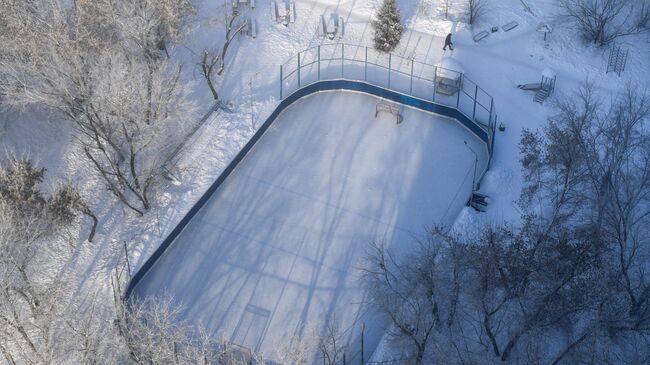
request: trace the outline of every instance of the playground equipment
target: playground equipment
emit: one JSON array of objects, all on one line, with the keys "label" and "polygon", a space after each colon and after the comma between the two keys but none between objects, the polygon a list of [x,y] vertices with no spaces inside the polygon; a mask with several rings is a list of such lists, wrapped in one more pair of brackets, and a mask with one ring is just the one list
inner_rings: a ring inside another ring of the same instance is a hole
[{"label": "playground equipment", "polygon": [[255,0],[233,0],[232,3],[232,9],[235,10],[248,6],[252,9],[256,8],[255,7]]},{"label": "playground equipment", "polygon": [[539,25],[537,29],[538,32],[543,32],[544,34],[544,41],[548,40],[547,39],[547,34],[552,33],[552,27],[549,25],[545,23],[543,23]]},{"label": "playground equipment", "polygon": [[629,51],[628,49],[623,49],[618,46],[614,46],[610,49],[610,53],[606,73],[614,72],[620,77],[621,73],[625,70],[626,65]]},{"label": "playground equipment", "polygon": [[520,0],[521,3],[525,11],[529,12],[531,15],[535,16],[535,15],[528,4],[524,0]]},{"label": "playground equipment", "polygon": [[336,38],[341,39],[344,34],[344,22],[343,18],[336,13],[330,13],[330,16],[326,19],[324,15],[320,16],[318,32],[320,37],[326,37],[330,40],[334,40]]},{"label": "playground equipment", "polygon": [[481,31],[473,36],[473,40],[476,42],[477,42],[485,38],[489,35],[489,32],[487,31]]},{"label": "playground equipment", "polygon": [[543,103],[552,93],[555,87],[556,77],[556,73],[552,70],[547,68],[542,71],[541,82],[537,83],[519,84],[517,87],[520,89],[527,91],[535,91],[534,101],[539,103]]},{"label": "playground equipment", "polygon": [[434,80],[437,92],[446,95],[453,95],[461,89],[462,85],[462,75],[464,72],[463,66],[456,60],[450,57],[443,57],[440,62],[436,64],[436,72]]},{"label": "playground equipment", "polygon": [[255,19],[248,16],[245,20],[244,18],[243,27],[241,31],[241,34],[254,38],[256,38],[257,32],[257,24]]},{"label": "playground equipment", "polygon": [[273,18],[276,23],[281,23],[286,26],[290,23],[294,23],[296,15],[295,8],[295,3],[290,0],[286,0],[282,2],[284,6],[279,7],[277,1],[272,1],[272,12]]}]

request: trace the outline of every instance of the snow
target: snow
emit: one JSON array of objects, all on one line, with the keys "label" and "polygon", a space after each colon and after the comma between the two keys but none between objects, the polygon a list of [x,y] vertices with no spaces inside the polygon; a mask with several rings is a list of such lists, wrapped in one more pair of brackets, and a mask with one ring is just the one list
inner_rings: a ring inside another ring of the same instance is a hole
[{"label": "snow", "polygon": [[454,78],[454,79],[459,77],[458,74],[446,72],[448,70],[454,71],[460,73],[464,73],[464,68],[460,62],[448,56],[442,58],[441,61],[436,64],[436,66],[441,67],[446,70],[440,70],[440,74]]},{"label": "snow", "polygon": [[488,160],[484,143],[455,120],[410,109],[403,110],[404,121],[398,126],[390,113],[374,117],[377,98],[352,92],[327,92],[301,99],[282,114],[143,279],[134,291],[136,296],[170,295],[185,307],[184,316],[197,324],[202,323],[213,333],[221,333],[236,343],[261,352],[268,358],[290,338],[305,340],[334,317],[349,334],[348,341],[357,341],[360,322],[366,322],[366,350],[369,354],[383,333],[383,325],[362,309],[363,292],[358,281],[358,269],[370,241],[384,241],[398,251],[405,251],[434,224],[450,225],[469,198],[474,169],[474,156],[463,141],[479,154],[478,174],[485,169]]},{"label": "snow", "polygon": [[546,77],[547,78],[552,78],[556,77],[557,73],[553,70],[549,68],[544,68],[542,71],[542,76]]},{"label": "snow", "polygon": [[[84,243],[84,251],[74,264],[80,289],[108,288],[108,275],[123,260],[123,241],[127,243],[134,271],[142,264],[219,174],[278,103],[278,66],[306,48],[330,41],[317,37],[317,26],[320,15],[336,12],[345,20],[345,35],[341,41],[364,46],[372,46],[371,21],[380,2],[377,0],[296,0],[297,22],[286,27],[271,21],[269,0],[258,0],[252,13],[258,24],[258,38],[240,37],[229,52],[228,67],[219,92],[233,106],[234,114],[221,112],[212,116],[184,149],[180,163],[182,186],[162,186],[162,196],[144,218],[135,217],[118,205],[73,147],[71,124],[56,119],[50,113],[28,110],[19,112],[2,111],[0,142],[5,151],[28,153],[47,169],[47,183],[67,178],[81,184],[100,220],[98,236],[92,244]],[[484,224],[517,222],[519,214],[515,203],[521,187],[518,142],[522,128],[540,129],[552,113],[552,99],[541,105],[532,102],[532,94],[521,91],[515,86],[527,82],[538,82],[543,68],[556,69],[558,77],[554,98],[565,98],[586,79],[596,80],[600,92],[613,95],[631,80],[647,88],[650,74],[650,48],[647,34],[621,39],[621,46],[631,48],[626,69],[621,78],[605,73],[608,50],[584,43],[574,31],[556,20],[557,9],[552,0],[527,1],[533,13],[524,10],[519,0],[491,0],[489,10],[472,30],[462,21],[461,0],[454,0],[447,19],[438,0],[398,0],[405,28],[401,43],[394,52],[405,57],[435,65],[442,57],[450,55],[463,64],[466,74],[494,97],[499,118],[507,127],[505,132],[497,132],[492,165],[481,182],[481,191],[492,198],[487,213],[477,213],[469,208],[452,209],[444,220],[455,220],[453,230],[467,234],[480,231]],[[333,156],[333,145],[309,156],[330,164],[331,169],[313,176],[295,175],[294,179],[308,180],[314,184],[302,186],[288,179],[280,181],[306,197],[291,192],[280,192],[294,203],[329,212],[318,222],[309,214],[290,216],[289,204],[284,204],[265,217],[244,214],[246,210],[271,208],[274,203],[246,196],[246,188],[263,195],[279,190],[238,174],[221,190],[232,188],[231,198],[217,194],[214,199],[221,199],[215,213],[238,232],[261,235],[264,232],[249,225],[257,222],[286,240],[281,242],[288,246],[263,246],[231,232],[226,236],[234,241],[221,241],[213,251],[201,253],[215,261],[204,260],[206,270],[225,270],[237,245],[246,245],[251,250],[243,258],[258,265],[235,268],[213,286],[222,285],[224,280],[249,279],[250,283],[238,287],[250,291],[252,283],[277,285],[267,274],[272,269],[298,280],[286,284],[288,289],[310,279],[297,268],[316,270],[314,259],[298,255],[290,234],[294,228],[279,224],[272,228],[273,219],[298,219],[309,227],[295,227],[294,235],[321,238],[315,226],[338,223],[341,237],[357,221],[359,233],[368,237],[373,233],[399,235],[396,224],[421,233],[448,198],[434,178],[419,192],[416,201],[435,202],[423,209],[424,205],[399,205],[403,203],[391,195],[377,195],[395,185],[373,185],[375,195],[381,198],[372,201],[386,205],[364,209],[362,218],[356,204],[371,204],[357,178],[385,175],[401,187],[411,180],[400,181],[388,171],[405,171],[418,163],[412,159],[386,153],[390,148],[435,148],[435,143],[423,141],[442,139],[450,148],[431,156],[431,164],[458,160],[470,164],[473,158],[458,139],[453,146],[446,139],[450,137],[417,131],[412,141],[405,138],[403,145],[374,145],[375,152],[385,152],[385,160],[379,160],[377,155],[366,154],[371,159],[363,162],[341,155],[335,160],[325,161],[327,150]],[[197,84],[193,98],[207,111],[211,104],[211,96],[196,67],[197,55],[207,46],[216,46],[223,37],[223,26],[215,20],[222,18],[221,1],[198,0],[198,19],[188,41],[172,50],[172,56],[185,62],[185,78]],[[352,296],[353,277],[342,277],[341,265],[359,256],[353,245],[318,243],[328,254],[320,259],[328,261],[316,279],[334,278],[349,286],[337,294]],[[281,133],[269,130],[251,158],[273,173],[267,179],[289,177],[277,164],[293,148],[295,153],[307,144],[279,144],[281,148],[268,147]],[[167,284],[160,279],[150,285],[153,292],[168,285],[176,289],[184,279],[180,275],[190,276],[201,284],[194,287],[187,285],[185,293],[201,290],[211,285],[195,267],[177,266],[178,272],[169,271],[171,281]],[[232,333],[243,311],[244,299],[235,296],[210,298],[223,304],[236,299],[230,312],[215,309],[206,318],[213,321],[223,318]],[[275,125],[281,130],[287,122],[311,129],[343,127],[334,119],[333,123],[312,123],[328,113],[292,120],[286,116],[298,111],[291,109]],[[313,285],[310,319],[331,302],[335,292]],[[472,42],[472,33],[515,20],[519,26],[508,32],[493,33],[479,43]],[[328,205],[310,195],[320,193],[328,180],[344,185],[329,185],[341,200],[337,204]],[[398,134],[385,132],[397,128],[388,118],[380,131],[376,122],[362,131],[384,136],[387,142]],[[442,51],[445,34],[453,33],[454,53]],[[405,132],[419,123],[413,114],[397,130]],[[295,307],[276,300],[277,311],[289,316]],[[286,272],[289,265],[276,259],[281,254],[296,262],[296,272]],[[536,30],[540,24],[548,23],[554,30],[546,39]],[[353,117],[362,114],[351,104],[336,104]],[[352,149],[346,128],[340,149]],[[294,125],[289,136],[282,132],[282,142],[299,136]],[[254,220],[235,221],[230,212]],[[362,169],[361,172],[350,168],[368,167],[370,161],[377,170]],[[209,235],[226,235],[215,226]],[[330,261],[339,255],[351,254],[338,262]],[[254,164],[248,158],[239,170]],[[192,300],[187,314],[199,305]],[[390,215],[390,203],[400,207]],[[442,118],[435,121],[436,128],[442,128]],[[111,303],[109,288],[105,303]],[[87,233],[79,232],[81,242]]]}]

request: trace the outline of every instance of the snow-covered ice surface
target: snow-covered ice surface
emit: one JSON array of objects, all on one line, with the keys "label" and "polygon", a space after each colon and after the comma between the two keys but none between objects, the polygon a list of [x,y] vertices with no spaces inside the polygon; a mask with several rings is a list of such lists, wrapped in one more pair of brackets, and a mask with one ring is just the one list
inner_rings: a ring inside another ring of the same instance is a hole
[{"label": "snow-covered ice surface", "polygon": [[221,333],[233,342],[273,357],[275,350],[288,346],[287,339],[309,337],[335,318],[347,332],[349,341],[356,341],[361,320],[366,322],[366,352],[370,353],[383,332],[381,322],[369,319],[361,310],[363,294],[358,281],[360,262],[371,241],[382,240],[398,251],[404,251],[433,224],[451,225],[470,195],[474,169],[474,155],[463,141],[479,154],[478,175],[487,167],[486,145],[455,120],[411,109],[403,110],[404,122],[398,125],[390,114],[374,116],[377,98],[353,92],[326,92],[301,99],[282,114],[199,212],[134,290],[134,296],[169,295],[184,306],[184,316],[192,322],[206,326],[213,333]]}]

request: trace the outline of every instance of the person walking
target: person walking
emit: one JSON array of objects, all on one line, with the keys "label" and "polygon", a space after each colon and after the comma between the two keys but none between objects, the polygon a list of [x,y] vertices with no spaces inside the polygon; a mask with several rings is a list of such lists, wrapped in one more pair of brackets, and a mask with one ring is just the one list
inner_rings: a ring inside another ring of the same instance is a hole
[{"label": "person walking", "polygon": [[445,43],[443,49],[445,51],[448,46],[453,52],[453,44],[451,40],[452,34],[450,33],[446,36],[445,41]]}]

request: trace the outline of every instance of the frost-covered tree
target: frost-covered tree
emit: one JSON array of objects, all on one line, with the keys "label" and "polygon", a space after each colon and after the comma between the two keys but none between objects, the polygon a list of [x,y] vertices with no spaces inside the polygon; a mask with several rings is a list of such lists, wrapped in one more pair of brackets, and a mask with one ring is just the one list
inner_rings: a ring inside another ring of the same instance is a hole
[{"label": "frost-covered tree", "polygon": [[[42,168],[37,168],[29,158],[25,157],[10,156],[0,167],[0,202],[9,216],[25,217],[25,222],[32,226],[34,221],[39,221],[38,227],[41,232],[39,236],[51,233],[58,228],[67,227],[77,219],[79,214],[85,214],[93,219],[92,232],[96,229],[97,219],[82,198],[77,188],[72,183],[58,184],[49,198],[41,187],[46,170]],[[15,223],[19,229],[30,230],[30,228],[20,226],[23,222],[19,219]]]},{"label": "frost-covered tree", "polygon": [[181,81],[181,66],[164,56],[165,45],[180,40],[190,7],[189,1],[154,0],[120,1],[105,0],[69,2],[65,1],[27,1],[9,0],[0,3],[0,22],[5,30],[0,36],[4,49],[0,62],[0,79],[5,80],[0,87],[7,101],[17,106],[36,104],[56,110],[74,125],[79,148],[111,193],[131,209],[142,215],[150,206],[155,187],[162,174],[161,166],[177,141],[177,132],[193,114],[193,105],[187,100],[188,86]]},{"label": "frost-covered tree", "polygon": [[41,214],[46,206],[46,200],[40,186],[43,181],[45,169],[35,167],[29,158],[12,156],[0,167],[0,200],[5,208],[11,209],[14,214],[28,216]]},{"label": "frost-covered tree", "polygon": [[9,364],[36,363],[59,363],[76,357],[76,350],[71,350],[73,343],[83,344],[83,339],[71,330],[70,323],[78,323],[86,319],[83,313],[78,313],[79,304],[68,292],[66,267],[76,251],[76,246],[59,233],[72,222],[69,213],[75,208],[57,198],[49,197],[41,190],[45,170],[37,167],[27,158],[11,157],[0,166],[0,356]]},{"label": "frost-covered tree", "polygon": [[78,218],[81,213],[92,220],[92,226],[87,240],[91,243],[94,237],[98,223],[97,217],[92,211],[86,202],[78,188],[70,182],[58,184],[55,188],[49,201],[50,209],[56,218],[57,225],[69,225]]},{"label": "frost-covered tree", "polygon": [[402,35],[403,29],[401,22],[401,15],[398,9],[397,9],[395,0],[384,0],[377,13],[377,19],[372,22],[375,31],[374,38],[374,44],[376,49],[386,52],[392,51],[399,43]]}]

